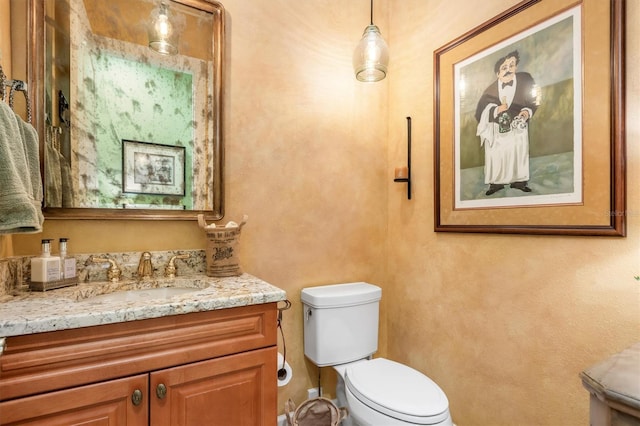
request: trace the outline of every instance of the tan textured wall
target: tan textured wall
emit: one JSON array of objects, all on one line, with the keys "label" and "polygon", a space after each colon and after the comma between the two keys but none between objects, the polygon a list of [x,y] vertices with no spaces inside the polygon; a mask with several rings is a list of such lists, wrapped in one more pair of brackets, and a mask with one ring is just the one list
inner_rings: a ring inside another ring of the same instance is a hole
[{"label": "tan textured wall", "polygon": [[11,77],[11,68],[12,64],[11,57],[11,34],[10,15],[11,11],[10,4],[10,0],[0,0],[0,63],[6,75]]},{"label": "tan textured wall", "polygon": [[[368,1],[310,1],[226,0],[229,31],[225,126],[226,137],[227,197],[226,220],[238,220],[244,212],[250,216],[240,241],[244,269],[286,290],[294,305],[284,320],[288,357],[295,371],[293,382],[279,393],[279,411],[288,397],[301,402],[318,373],[303,357],[299,291],[304,286],[364,279],[385,287],[381,351],[430,375],[446,390],[457,425],[587,425],[587,396],[578,379],[578,371],[640,339],[640,285],[632,277],[640,272],[640,193],[637,186],[629,186],[629,231],[626,239],[433,234],[432,51],[517,2],[500,0],[473,3],[473,13],[459,13],[470,8],[468,0],[401,0],[377,3],[376,20],[392,49],[391,77],[375,86],[356,83],[351,74],[351,53],[368,21]],[[44,234],[13,237],[17,254],[36,254],[40,238],[68,236],[74,252],[204,248],[204,237],[194,222],[46,221]],[[628,93],[639,93],[639,4],[628,2]],[[406,201],[406,186],[392,183],[393,168],[403,165],[405,152],[405,117],[414,117],[414,198]],[[628,181],[640,183],[640,126],[634,118],[640,113],[638,100],[628,95]]]},{"label": "tan textured wall", "polygon": [[[406,0],[394,2],[390,25],[394,60],[390,73],[390,142],[403,131],[402,115],[413,115],[415,138],[414,146],[415,186],[414,200],[407,202],[402,188],[389,183],[389,277],[387,290],[388,322],[388,355],[421,370],[438,382],[448,395],[454,420],[460,426],[556,425],[575,426],[588,424],[588,396],[577,375],[585,368],[640,340],[640,282],[633,280],[640,272],[640,146],[639,104],[640,38],[640,2],[627,1],[627,46],[628,238],[474,235],[433,233],[433,51],[519,2],[513,0],[474,2],[463,0],[432,1]],[[401,164],[405,146],[390,146],[389,165]]]}]

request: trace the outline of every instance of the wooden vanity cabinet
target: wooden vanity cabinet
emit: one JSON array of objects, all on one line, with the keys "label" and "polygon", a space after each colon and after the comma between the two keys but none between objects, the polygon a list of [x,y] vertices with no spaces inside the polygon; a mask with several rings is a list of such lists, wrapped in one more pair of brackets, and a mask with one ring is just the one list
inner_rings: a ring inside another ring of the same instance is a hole
[{"label": "wooden vanity cabinet", "polygon": [[4,425],[39,425],[56,426],[79,425],[118,425],[137,426],[148,425],[149,411],[149,404],[143,401],[137,405],[132,404],[132,396],[135,390],[148,390],[148,375],[144,374],[60,391],[50,392],[30,397],[20,398],[0,403],[0,422]]},{"label": "wooden vanity cabinet", "polygon": [[125,425],[168,425],[273,426],[277,418],[276,347],[276,303],[271,303],[114,324],[7,338],[5,351],[0,358],[0,425],[21,424],[74,425],[84,424]]}]

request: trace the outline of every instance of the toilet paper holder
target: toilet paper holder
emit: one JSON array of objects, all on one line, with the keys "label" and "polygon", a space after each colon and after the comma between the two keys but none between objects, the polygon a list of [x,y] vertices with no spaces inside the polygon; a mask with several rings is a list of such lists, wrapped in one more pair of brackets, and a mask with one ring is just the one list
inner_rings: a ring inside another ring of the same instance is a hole
[{"label": "toilet paper holder", "polygon": [[286,299],[281,302],[285,303],[285,306],[276,308],[278,309],[277,318],[277,328],[279,331],[281,336],[283,349],[282,354],[282,365],[278,367],[277,374],[278,380],[283,380],[287,378],[288,373],[285,367],[286,363],[286,344],[284,335],[282,327],[282,315],[283,311],[290,309],[292,305],[288,299]]}]

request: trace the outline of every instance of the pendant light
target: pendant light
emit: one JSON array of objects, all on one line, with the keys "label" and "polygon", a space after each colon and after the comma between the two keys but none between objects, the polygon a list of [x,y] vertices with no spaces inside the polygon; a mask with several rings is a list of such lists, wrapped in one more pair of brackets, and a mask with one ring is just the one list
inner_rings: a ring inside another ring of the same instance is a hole
[{"label": "pendant light", "polygon": [[173,55],[178,53],[178,47],[179,32],[176,27],[174,20],[170,18],[169,12],[169,8],[166,2],[162,0],[159,6],[152,11],[150,18],[150,24],[148,28],[149,43],[149,47],[153,50],[161,54],[168,55]]},{"label": "pendant light", "polygon": [[384,79],[387,73],[387,69],[389,57],[387,44],[381,35],[379,28],[373,24],[373,0],[371,0],[370,19],[370,24],[365,29],[363,35],[354,52],[353,57],[353,65],[356,78],[360,81],[365,82],[375,82]]}]

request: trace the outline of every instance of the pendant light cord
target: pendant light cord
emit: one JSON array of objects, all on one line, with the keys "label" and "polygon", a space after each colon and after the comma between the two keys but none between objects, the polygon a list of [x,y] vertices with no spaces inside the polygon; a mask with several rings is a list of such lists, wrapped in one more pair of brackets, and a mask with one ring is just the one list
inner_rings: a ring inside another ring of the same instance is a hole
[{"label": "pendant light cord", "polygon": [[373,0],[371,0],[370,13],[370,22],[372,26],[373,24]]}]

